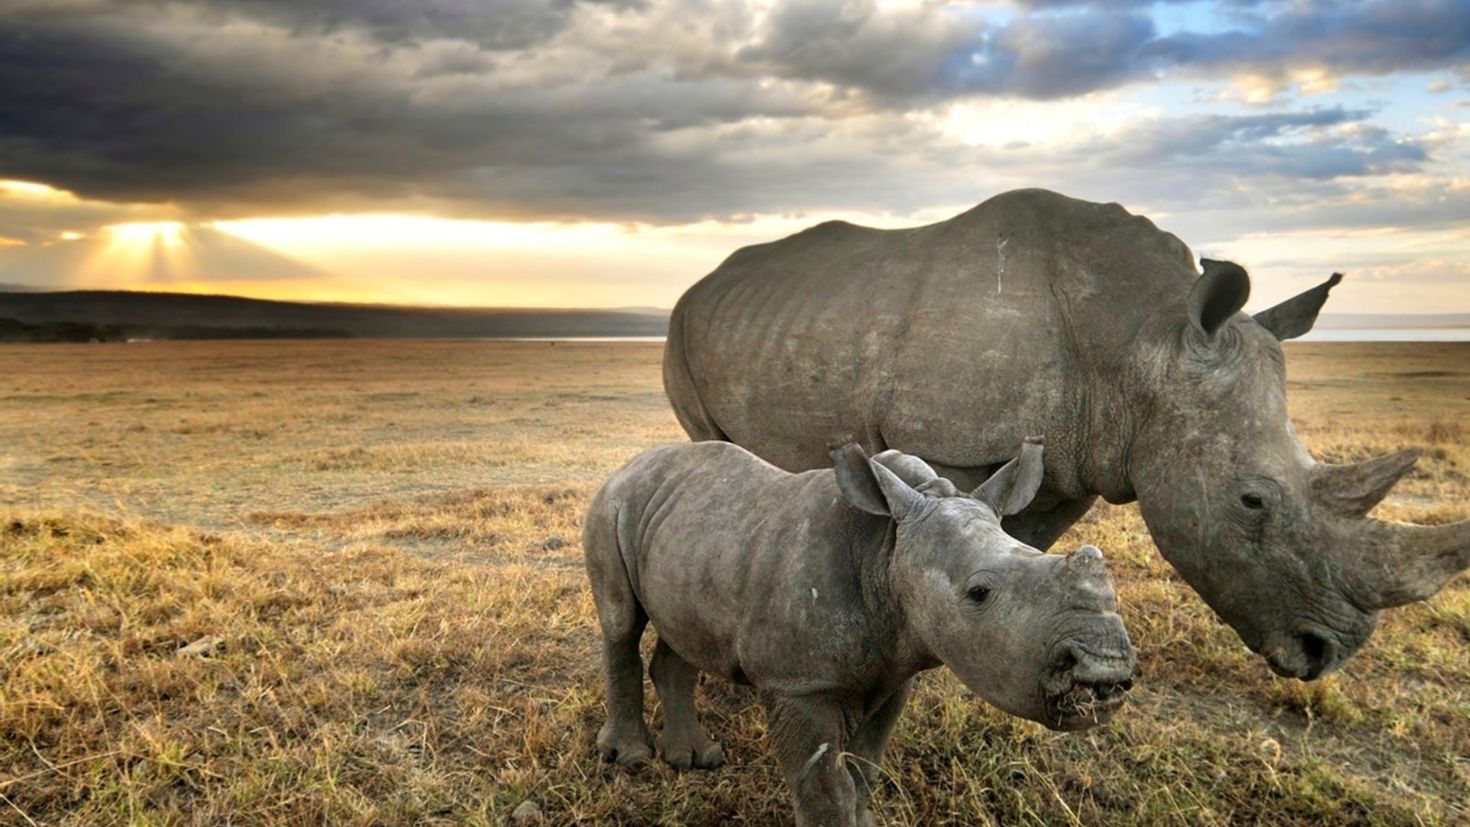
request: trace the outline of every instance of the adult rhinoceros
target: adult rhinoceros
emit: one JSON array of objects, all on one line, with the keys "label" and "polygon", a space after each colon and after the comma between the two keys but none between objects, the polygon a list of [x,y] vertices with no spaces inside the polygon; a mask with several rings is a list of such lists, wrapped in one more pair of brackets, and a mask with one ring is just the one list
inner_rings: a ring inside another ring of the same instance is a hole
[{"label": "adult rhinoceros", "polygon": [[1371,634],[1378,610],[1428,598],[1470,563],[1470,521],[1424,528],[1365,517],[1419,456],[1410,450],[1351,466],[1316,463],[1293,433],[1286,407],[1282,340],[1306,333],[1338,277],[1253,317],[1240,313],[1249,292],[1248,274],[1235,264],[1205,260],[1201,277],[1186,244],[1116,204],[1096,204],[1033,188],[1002,194],[950,220],[914,229],[880,230],[831,221],[776,242],[740,249],[680,298],[672,316],[664,366],[665,387],[681,424],[694,440],[729,440],[790,471],[824,466],[831,446],[855,439],[873,453],[893,448],[919,456],[968,491],[1008,458],[1025,435],[1044,435],[1047,446],[1043,491],[1028,510],[1004,522],[1007,533],[1046,549],[1100,497],[1115,504],[1137,500],[1154,541],[1166,559],[1277,673],[1309,681],[1341,665]]}]

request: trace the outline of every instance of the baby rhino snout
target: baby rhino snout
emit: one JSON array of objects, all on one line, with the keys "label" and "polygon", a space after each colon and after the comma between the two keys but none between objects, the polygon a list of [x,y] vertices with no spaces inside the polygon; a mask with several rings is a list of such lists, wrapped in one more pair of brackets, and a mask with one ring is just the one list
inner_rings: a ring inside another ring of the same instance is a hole
[{"label": "baby rhino snout", "polygon": [[1070,639],[1058,646],[1052,659],[1048,705],[1052,720],[1048,722],[1058,729],[1069,730],[1085,729],[1105,722],[1123,705],[1137,675],[1136,656],[1116,615],[1101,617],[1097,622],[1105,628],[1095,630],[1085,638]]},{"label": "baby rhino snout", "polygon": [[1059,560],[1052,558],[1060,602],[1053,621],[1059,633],[1047,654],[1042,681],[1047,713],[1043,723],[1062,730],[1084,729],[1103,723],[1122,706],[1135,678],[1136,658],[1120,616],[1101,550],[1086,544]]}]

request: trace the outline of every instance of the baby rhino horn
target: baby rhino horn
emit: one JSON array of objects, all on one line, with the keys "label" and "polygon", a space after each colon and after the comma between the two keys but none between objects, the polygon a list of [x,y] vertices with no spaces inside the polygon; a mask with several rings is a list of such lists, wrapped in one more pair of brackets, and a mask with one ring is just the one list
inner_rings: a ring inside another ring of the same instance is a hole
[{"label": "baby rhino horn", "polygon": [[1065,576],[1074,589],[1089,597],[1102,600],[1110,599],[1114,594],[1107,572],[1103,555],[1099,549],[1090,545],[1085,545],[1067,556],[1063,569]]}]

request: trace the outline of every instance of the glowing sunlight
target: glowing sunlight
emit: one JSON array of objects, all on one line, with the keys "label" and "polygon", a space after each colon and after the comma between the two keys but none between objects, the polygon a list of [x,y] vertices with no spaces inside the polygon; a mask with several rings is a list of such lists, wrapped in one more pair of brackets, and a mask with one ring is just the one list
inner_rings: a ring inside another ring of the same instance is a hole
[{"label": "glowing sunlight", "polygon": [[113,224],[103,228],[102,243],[98,243],[80,268],[80,274],[85,280],[138,286],[149,282],[168,281],[191,277],[196,274],[195,257],[188,243],[185,224],[173,221]]}]

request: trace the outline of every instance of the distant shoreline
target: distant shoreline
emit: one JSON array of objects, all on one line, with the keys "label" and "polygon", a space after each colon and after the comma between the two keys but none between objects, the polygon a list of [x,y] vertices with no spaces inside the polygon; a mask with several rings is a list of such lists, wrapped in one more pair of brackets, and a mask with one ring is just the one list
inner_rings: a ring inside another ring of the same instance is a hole
[{"label": "distant shoreline", "polygon": [[1302,337],[1297,341],[1318,343],[1351,342],[1361,343],[1372,342],[1459,342],[1470,341],[1470,327],[1417,328],[1413,327],[1386,328],[1332,328],[1316,330]]},{"label": "distant shoreline", "polygon": [[[117,291],[0,292],[0,341],[245,340],[294,339],[424,339],[544,342],[661,342],[668,329],[670,311],[661,308],[635,307],[608,309],[566,308],[425,307],[359,304],[324,304],[260,300],[233,296]],[[1470,341],[1470,313],[1401,314],[1325,313],[1302,342],[1422,341],[1429,342]]]}]

